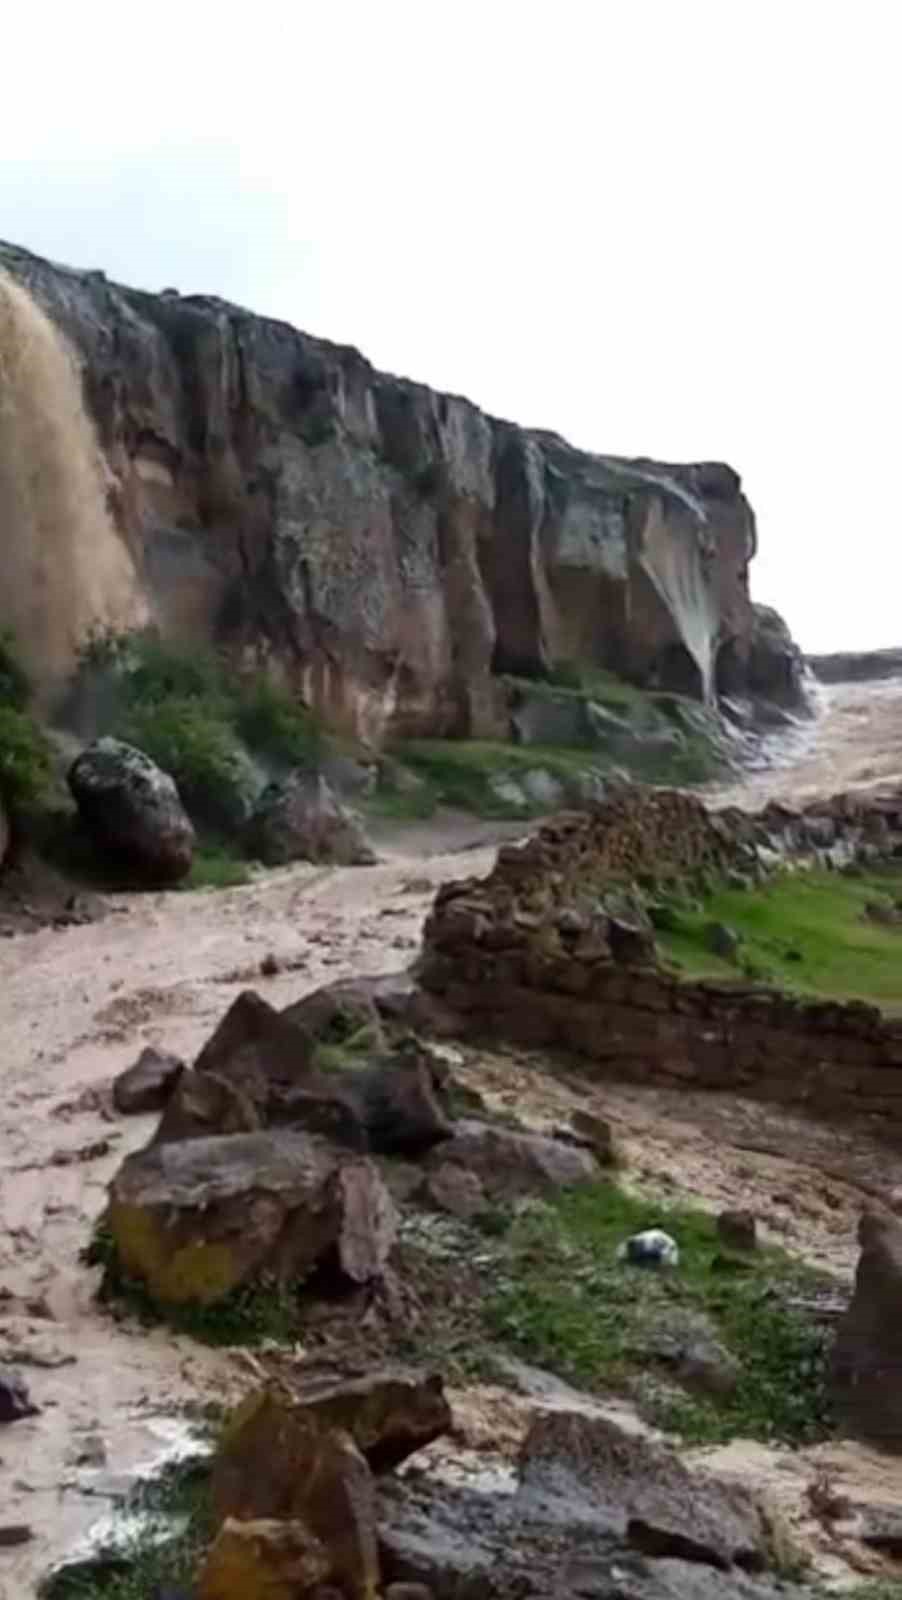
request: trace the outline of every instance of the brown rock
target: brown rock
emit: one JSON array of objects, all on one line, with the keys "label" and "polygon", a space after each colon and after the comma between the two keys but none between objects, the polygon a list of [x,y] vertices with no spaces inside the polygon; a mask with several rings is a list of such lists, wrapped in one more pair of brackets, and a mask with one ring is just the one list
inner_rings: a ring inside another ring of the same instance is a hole
[{"label": "brown rock", "polygon": [[757,1223],[754,1214],[746,1210],[738,1209],[728,1209],[719,1214],[717,1221],[717,1231],[719,1239],[729,1249],[747,1252],[754,1251],[757,1247]]},{"label": "brown rock", "polygon": [[262,1127],[261,1118],[254,1104],[241,1088],[211,1072],[203,1074],[185,1068],[181,1073],[155,1132],[153,1142],[160,1143],[259,1131]]},{"label": "brown rock", "polygon": [[10,1368],[0,1367],[0,1423],[11,1423],[38,1414],[39,1408],[32,1402],[27,1384],[19,1373]]},{"label": "brown rock", "polygon": [[439,1162],[427,1175],[422,1185],[420,1196],[428,1206],[463,1220],[470,1220],[484,1212],[488,1204],[485,1190],[477,1174],[451,1160]]},{"label": "brown rock", "polygon": [[234,1001],[195,1061],[195,1071],[202,1073],[212,1072],[239,1088],[255,1106],[263,1121],[277,1120],[281,1102],[294,1086],[298,1085],[310,1069],[314,1040],[287,1015],[276,1010],[253,991],[245,991]]},{"label": "brown rock", "polygon": [[902,1454],[902,1368],[899,1351],[899,1329],[902,1322],[902,1224],[890,1215],[866,1210],[859,1226],[860,1255],[852,1300],[839,1325],[832,1357],[831,1386],[834,1407],[841,1427],[852,1437],[863,1439],[891,1453]]},{"label": "brown rock", "polygon": [[153,1298],[163,1303],[211,1304],[265,1270],[284,1285],[302,1278],[338,1241],[342,1218],[339,1192],[333,1179],[339,1162],[336,1154],[302,1134],[282,1130],[156,1143],[127,1157],[110,1185],[108,1220],[123,1269],[145,1282]]},{"label": "brown rock", "polygon": [[559,1411],[542,1414],[532,1423],[521,1450],[518,1501],[522,1514],[561,1515],[566,1521],[578,1517],[580,1507],[588,1508],[614,1531],[648,1554],[702,1562],[726,1570],[734,1564],[753,1571],[766,1565],[766,1538],[761,1513],[746,1489],[688,1468],[673,1451],[622,1429],[606,1417]]},{"label": "brown rock", "polygon": [[137,1114],[161,1109],[166,1103],[185,1064],[177,1057],[160,1052],[152,1047],[146,1047],[134,1063],[117,1076],[113,1085],[112,1096],[115,1109],[123,1115]]},{"label": "brown rock", "polygon": [[391,1197],[375,1166],[368,1159],[342,1162],[335,1176],[340,1220],[337,1244],[338,1265],[342,1275],[355,1284],[366,1284],[382,1276],[397,1235],[398,1218]]},{"label": "brown rock", "polygon": [[67,784],[98,850],[122,862],[144,882],[164,884],[181,880],[191,869],[195,834],[172,778],[138,749],[117,739],[101,738],[82,752],[70,767]]},{"label": "brown rock", "polygon": [[538,1135],[523,1133],[498,1125],[463,1119],[456,1124],[454,1138],[428,1158],[427,1169],[430,1175],[448,1161],[477,1175],[490,1199],[511,1198],[546,1188],[557,1188],[599,1179],[600,1170],[593,1154],[585,1147]]},{"label": "brown rock", "polygon": [[393,1055],[376,1064],[356,1079],[363,1099],[365,1119],[372,1149],[385,1154],[404,1156],[418,1156],[450,1138],[455,1128],[439,1099],[431,1056],[413,1040],[404,1042]]},{"label": "brown rock", "polygon": [[348,979],[321,987],[285,1009],[282,1015],[298,1026],[317,1043],[344,1045],[353,1036],[366,1032],[368,1042],[374,1051],[386,1048],[381,1018],[374,995],[374,985],[366,980]]},{"label": "brown rock", "polygon": [[324,1546],[303,1521],[260,1518],[245,1521],[229,1517],[223,1522],[206,1556],[197,1581],[197,1600],[297,1600],[331,1574],[332,1564]]}]

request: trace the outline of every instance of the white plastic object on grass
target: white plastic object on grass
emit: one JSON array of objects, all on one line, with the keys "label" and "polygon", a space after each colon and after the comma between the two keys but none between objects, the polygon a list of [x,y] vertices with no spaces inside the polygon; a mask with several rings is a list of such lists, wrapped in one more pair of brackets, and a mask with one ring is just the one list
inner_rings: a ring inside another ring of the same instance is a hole
[{"label": "white plastic object on grass", "polygon": [[618,1261],[645,1266],[664,1266],[675,1269],[679,1264],[679,1249],[677,1243],[669,1234],[659,1229],[649,1229],[631,1236],[618,1247],[617,1254]]}]

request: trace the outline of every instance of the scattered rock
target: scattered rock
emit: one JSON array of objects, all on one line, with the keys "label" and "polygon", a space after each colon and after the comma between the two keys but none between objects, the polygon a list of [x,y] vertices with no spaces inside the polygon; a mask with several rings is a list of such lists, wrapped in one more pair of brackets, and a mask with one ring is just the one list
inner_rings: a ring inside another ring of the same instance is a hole
[{"label": "scattered rock", "polygon": [[865,903],[863,914],[864,919],[879,926],[894,927],[902,924],[902,910],[892,902],[888,900],[873,900]]},{"label": "scattered rock", "polygon": [[184,1063],[177,1057],[160,1052],[148,1045],[131,1066],[118,1075],[113,1084],[112,1096],[115,1109],[122,1115],[137,1114],[161,1109],[165,1104],[179,1076],[184,1069]]},{"label": "scattered rock", "polygon": [[191,869],[195,834],[172,778],[155,765],[143,752],[117,739],[101,738],[82,752],[69,769],[68,784],[83,820],[100,852],[118,859],[138,873],[144,882],[164,884],[180,881]]},{"label": "scattered rock", "polygon": [[757,1223],[754,1214],[747,1210],[737,1209],[728,1209],[719,1214],[716,1225],[719,1239],[729,1249],[752,1253],[757,1247]]},{"label": "scattered rock", "polygon": [[322,775],[302,769],[267,787],[258,801],[250,826],[251,847],[265,864],[273,866],[299,860],[347,865],[373,865],[377,858],[366,837],[360,819],[342,804]]},{"label": "scattered rock", "polygon": [[320,988],[285,1009],[281,1014],[318,1044],[344,1045],[350,1039],[365,1034],[368,1043],[374,1051],[385,1048],[386,1041],[375,996],[378,992],[373,983],[366,980],[346,979]]},{"label": "scattered rock", "polygon": [[254,1104],[240,1087],[212,1072],[202,1073],[185,1068],[179,1076],[152,1141],[158,1143],[260,1131],[263,1123]]},{"label": "scattered rock", "polygon": [[455,1130],[440,1101],[436,1089],[436,1071],[433,1057],[412,1038],[403,1042],[394,1053],[362,1074],[355,1074],[355,1088],[361,1099],[372,1149],[388,1155],[419,1156],[449,1139]]},{"label": "scattered rock", "polygon": [[37,1414],[40,1408],[32,1402],[27,1384],[21,1375],[12,1369],[0,1367],[0,1423],[12,1423]]},{"label": "scattered rock", "polygon": [[398,1223],[396,1210],[383,1180],[371,1162],[362,1160],[342,1162],[335,1175],[340,1219],[337,1246],[337,1259],[341,1275],[357,1286],[370,1283],[382,1277],[391,1250],[396,1240]]},{"label": "scattered rock", "polygon": [[673,1556],[727,1570],[734,1564],[753,1572],[766,1566],[766,1540],[762,1517],[753,1499],[741,1487],[688,1468],[673,1451],[618,1427],[611,1419],[557,1411],[539,1415],[531,1425],[521,1450],[518,1504],[522,1513],[536,1510],[567,1523],[588,1516],[650,1554]]},{"label": "scattered rock", "polygon": [[233,1003],[196,1059],[195,1070],[199,1073],[212,1072],[240,1089],[255,1107],[263,1122],[280,1120],[280,1105],[289,1091],[301,1081],[311,1064],[314,1047],[314,1038],[288,1013],[279,1012],[253,991],[244,991]]},{"label": "scattered rock", "polygon": [[269,952],[261,959],[260,966],[260,972],[262,977],[273,977],[278,975],[281,969],[281,965],[277,957],[273,952]]},{"label": "scattered rock", "polygon": [[709,922],[704,929],[704,937],[707,948],[714,954],[726,961],[732,962],[736,959],[741,942],[739,934],[722,922]]},{"label": "scattered rock", "polygon": [[902,1224],[890,1215],[866,1210],[859,1225],[860,1255],[852,1300],[838,1327],[832,1358],[831,1385],[834,1408],[842,1428],[853,1437],[866,1440],[891,1453],[902,1454],[902,1369],[899,1357],[899,1329],[902,1322]]},{"label": "scattered rock", "polygon": [[661,1362],[669,1368],[677,1381],[688,1390],[721,1399],[730,1397],[736,1390],[742,1371],[740,1364],[721,1342],[708,1319],[701,1315],[684,1312],[677,1308],[663,1308],[641,1344],[641,1354]]},{"label": "scattered rock", "polygon": [[484,1187],[476,1173],[468,1170],[454,1161],[440,1161],[426,1177],[417,1195],[426,1205],[464,1221],[471,1220],[486,1211],[488,1203]]},{"label": "scattered rock", "polygon": [[617,1249],[617,1259],[622,1262],[647,1267],[659,1267],[676,1268],[679,1264],[679,1249],[677,1243],[669,1234],[659,1229],[649,1229],[632,1236],[622,1243]]},{"label": "scattered rock", "polygon": [[603,1118],[593,1113],[577,1108],[570,1115],[570,1128],[576,1141],[589,1148],[602,1167],[615,1167],[621,1164],[621,1155],[615,1143],[611,1125]]},{"label": "scattered rock", "polygon": [[266,1519],[241,1520],[229,1517],[222,1524],[207,1554],[197,1581],[197,1600],[290,1600],[307,1592],[332,1573],[332,1562],[324,1546],[303,1521]]},{"label": "scattered rock", "polygon": [[34,1536],[31,1526],[27,1524],[0,1524],[0,1548],[10,1548],[29,1542]]},{"label": "scattered rock", "polygon": [[655,960],[655,944],[653,931],[636,921],[628,921],[622,916],[610,915],[607,924],[607,935],[612,957],[617,962],[623,965],[652,965]]},{"label": "scattered rock", "polygon": [[428,1158],[429,1175],[448,1162],[476,1174],[490,1200],[510,1199],[546,1188],[560,1188],[596,1179],[601,1175],[593,1153],[586,1148],[539,1135],[520,1132],[498,1125],[462,1119],[455,1125],[454,1137]]},{"label": "scattered rock", "polygon": [[339,1164],[336,1153],[300,1133],[279,1130],[154,1144],[127,1157],[111,1183],[107,1219],[123,1269],[144,1282],[157,1302],[211,1304],[264,1271],[283,1284],[299,1280],[338,1242],[342,1222],[341,1195],[333,1179]]}]

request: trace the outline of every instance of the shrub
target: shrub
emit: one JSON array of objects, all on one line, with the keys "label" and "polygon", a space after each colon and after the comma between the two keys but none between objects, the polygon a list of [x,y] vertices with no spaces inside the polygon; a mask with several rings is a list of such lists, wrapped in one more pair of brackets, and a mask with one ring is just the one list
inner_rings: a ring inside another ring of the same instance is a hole
[{"label": "shrub", "polygon": [[12,634],[3,630],[0,634],[0,705],[20,711],[24,709],[30,697],[30,685],[27,674],[18,659]]},{"label": "shrub", "polygon": [[41,800],[50,782],[52,767],[50,749],[39,727],[27,713],[8,705],[0,705],[0,797],[12,813],[28,810]]},{"label": "shrub", "polygon": [[174,778],[187,811],[204,827],[229,832],[242,827],[248,819],[260,785],[253,765],[222,714],[202,701],[183,696],[133,707],[122,734]]},{"label": "shrub", "polygon": [[321,753],[322,743],[320,730],[312,713],[296,701],[290,693],[263,676],[257,676],[246,681],[239,689],[234,718],[236,729],[248,747],[271,762],[290,768],[313,766]]}]

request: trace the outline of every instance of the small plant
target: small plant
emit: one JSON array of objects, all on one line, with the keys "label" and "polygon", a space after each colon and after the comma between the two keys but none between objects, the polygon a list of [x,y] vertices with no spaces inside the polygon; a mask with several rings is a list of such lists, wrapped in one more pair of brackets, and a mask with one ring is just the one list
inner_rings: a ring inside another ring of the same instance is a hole
[{"label": "small plant", "polygon": [[225,845],[202,844],[195,852],[190,873],[179,887],[192,890],[207,888],[220,889],[244,886],[250,881],[250,871],[247,863],[228,850]]},{"label": "small plant", "polygon": [[250,814],[258,785],[252,766],[223,715],[199,698],[173,697],[134,706],[122,731],[123,736],[146,754],[174,778],[183,801],[192,817],[209,828],[230,832],[243,826]]},{"label": "small plant", "polygon": [[6,629],[0,632],[0,706],[23,712],[30,698],[31,688],[28,676],[17,655],[13,635]]},{"label": "small plant", "polygon": [[38,805],[47,791],[51,778],[52,768],[50,748],[38,725],[28,714],[9,705],[0,705],[0,798],[11,812],[20,814]]},{"label": "small plant", "polygon": [[233,725],[248,747],[274,764],[289,769],[314,766],[322,753],[322,735],[318,723],[309,709],[300,704],[289,692],[262,676],[255,676],[239,687]]}]

